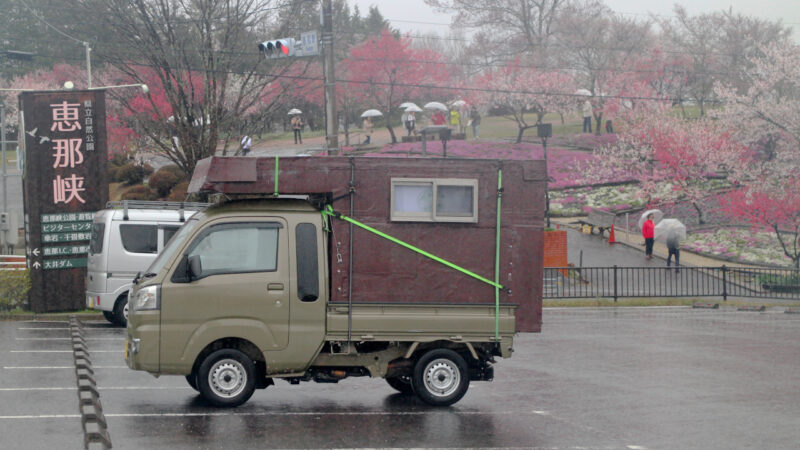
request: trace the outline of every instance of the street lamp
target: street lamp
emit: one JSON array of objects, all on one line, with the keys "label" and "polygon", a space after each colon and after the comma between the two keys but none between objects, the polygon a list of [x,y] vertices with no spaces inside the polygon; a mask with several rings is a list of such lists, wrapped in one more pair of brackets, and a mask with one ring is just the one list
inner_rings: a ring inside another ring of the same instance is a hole
[{"label": "street lamp", "polygon": [[137,87],[141,89],[143,94],[149,93],[149,88],[147,84],[137,83],[132,84],[127,84],[107,86],[95,87],[90,87],[89,90],[102,90],[118,88]]},{"label": "street lamp", "polygon": [[552,124],[548,123],[539,123],[537,126],[537,135],[542,141],[545,165],[545,192],[546,202],[545,209],[546,225],[549,229],[551,225],[549,210],[549,195],[548,184],[549,180],[548,167],[547,138],[552,136]]}]

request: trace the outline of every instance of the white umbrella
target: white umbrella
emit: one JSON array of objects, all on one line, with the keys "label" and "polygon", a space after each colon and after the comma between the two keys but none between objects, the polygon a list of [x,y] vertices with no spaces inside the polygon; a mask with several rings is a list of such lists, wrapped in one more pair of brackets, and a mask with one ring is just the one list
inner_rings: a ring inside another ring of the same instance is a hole
[{"label": "white umbrella", "polygon": [[429,102],[424,105],[425,110],[426,109],[434,109],[444,111],[448,111],[448,107],[443,104],[439,102]]},{"label": "white umbrella", "polygon": [[638,222],[638,227],[641,229],[648,216],[653,213],[654,217],[654,223],[657,224],[661,221],[664,215],[662,211],[658,209],[651,209],[653,210],[648,210],[643,213],[642,214]]},{"label": "white umbrella", "polygon": [[413,105],[406,107],[404,111],[407,112],[423,112],[423,110],[417,106],[416,105]]},{"label": "white umbrella", "polygon": [[302,111],[296,108],[292,108],[288,113],[288,115],[293,115],[302,114]]},{"label": "white umbrella", "polygon": [[383,114],[378,110],[374,109],[370,109],[363,112],[360,117],[362,118],[369,117],[374,117],[383,116]]},{"label": "white umbrella", "polygon": [[400,103],[399,108],[404,108],[404,109],[412,106],[418,108],[418,107],[415,103],[411,102],[405,102],[401,104]]},{"label": "white umbrella", "polygon": [[686,240],[686,226],[677,219],[667,218],[660,221],[656,226],[654,232],[655,239],[661,240],[665,240],[671,236],[676,237],[681,240]]},{"label": "white umbrella", "polygon": [[461,107],[467,104],[467,102],[463,100],[456,100],[451,103],[451,106],[457,107]]}]

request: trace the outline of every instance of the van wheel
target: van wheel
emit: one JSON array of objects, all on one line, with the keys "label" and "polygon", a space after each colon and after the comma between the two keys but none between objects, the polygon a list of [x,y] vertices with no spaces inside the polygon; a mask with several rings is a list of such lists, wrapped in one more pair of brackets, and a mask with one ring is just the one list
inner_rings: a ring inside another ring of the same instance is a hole
[{"label": "van wheel", "polygon": [[197,383],[197,375],[194,371],[190,374],[185,376],[186,380],[188,383],[194,390],[199,392],[199,389]]},{"label": "van wheel", "polygon": [[105,319],[109,322],[113,324],[116,324],[115,316],[114,316],[113,312],[104,310],[102,312]]},{"label": "van wheel", "polygon": [[205,399],[215,406],[222,407],[233,407],[241,405],[251,397],[255,389],[255,364],[249,356],[236,349],[221,349],[212,353],[205,358],[198,370],[197,383],[199,390]]},{"label": "van wheel", "polygon": [[400,376],[396,377],[390,377],[386,378],[386,381],[389,385],[400,393],[409,395],[414,394],[414,391],[411,382],[411,377],[407,376]]},{"label": "van wheel", "polygon": [[466,362],[459,354],[449,349],[433,349],[424,354],[416,363],[411,381],[414,391],[421,400],[431,405],[438,406],[448,406],[457,402],[465,395],[469,385],[469,376]]},{"label": "van wheel", "polygon": [[125,292],[118,297],[115,303],[113,312],[114,318],[114,322],[118,325],[123,327],[127,327],[128,309],[129,311],[128,300],[128,294],[129,293]]}]

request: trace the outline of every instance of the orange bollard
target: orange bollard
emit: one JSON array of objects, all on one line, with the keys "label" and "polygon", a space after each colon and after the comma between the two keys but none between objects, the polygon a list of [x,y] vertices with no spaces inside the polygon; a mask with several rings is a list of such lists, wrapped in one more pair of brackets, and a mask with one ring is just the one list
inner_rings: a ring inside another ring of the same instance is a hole
[{"label": "orange bollard", "polygon": [[616,243],[615,238],[614,225],[612,224],[610,231],[608,242],[609,244],[613,244]]}]

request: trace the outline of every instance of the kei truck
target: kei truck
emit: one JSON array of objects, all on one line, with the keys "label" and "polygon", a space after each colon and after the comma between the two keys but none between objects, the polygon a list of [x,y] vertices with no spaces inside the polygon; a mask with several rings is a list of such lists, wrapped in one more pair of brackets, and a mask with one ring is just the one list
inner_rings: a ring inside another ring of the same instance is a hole
[{"label": "kei truck", "polygon": [[247,401],[254,392],[282,379],[294,385],[304,381],[330,383],[356,376],[382,377],[395,390],[417,396],[429,405],[451,406],[465,395],[471,381],[492,381],[496,358],[511,358],[515,333],[541,330],[543,226],[545,169],[543,161],[332,156],[328,157],[212,157],[199,161],[188,191],[212,194],[224,199],[188,219],[147,270],[136,278],[131,292],[125,351],[127,366],[156,375],[180,375],[212,405],[231,408]]}]

